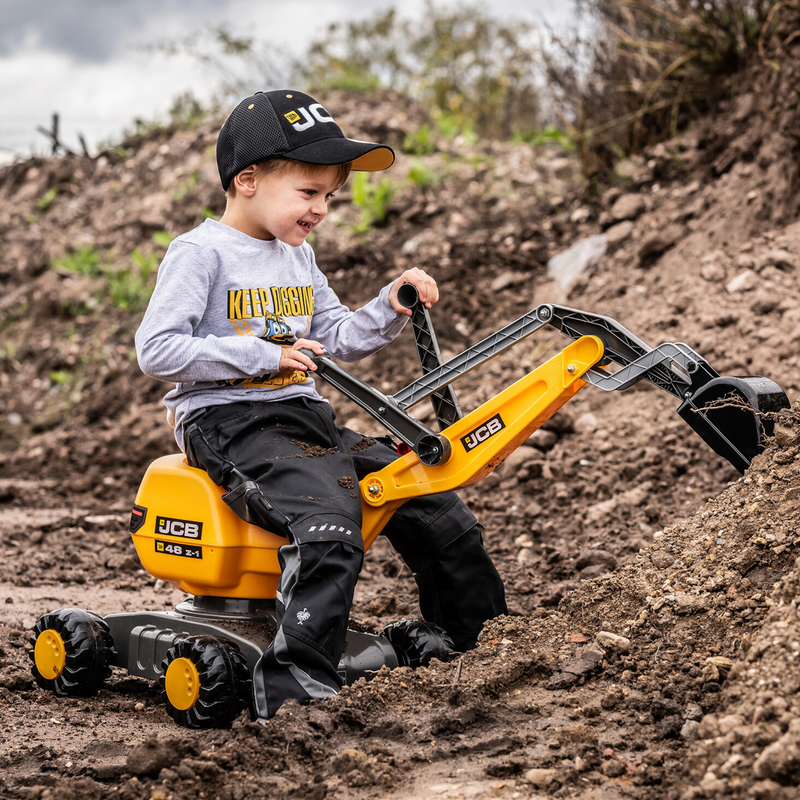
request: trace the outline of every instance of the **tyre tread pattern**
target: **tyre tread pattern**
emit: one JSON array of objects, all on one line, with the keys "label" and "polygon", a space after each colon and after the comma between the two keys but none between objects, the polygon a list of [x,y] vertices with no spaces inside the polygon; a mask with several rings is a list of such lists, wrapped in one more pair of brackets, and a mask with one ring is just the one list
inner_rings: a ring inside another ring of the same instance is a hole
[{"label": "tyre tread pattern", "polygon": [[[43,615],[36,624],[30,642],[32,649],[28,652],[32,663],[31,672],[37,684],[42,688],[52,692],[58,697],[75,696],[89,696],[95,694],[111,674],[110,663],[116,654],[108,625],[104,619],[96,613],[76,608],[64,608]],[[42,676],[35,664],[35,643],[39,636],[48,628],[57,631],[64,642],[66,655],[64,668],[59,676],[51,680]]]},{"label": "tyre tread pattern", "polygon": [[[168,651],[161,665],[161,675],[159,682],[166,701],[167,711],[176,723],[184,727],[196,729],[226,727],[245,709],[250,707],[251,681],[249,669],[245,658],[235,643],[211,635],[197,635],[178,640]],[[199,698],[193,706],[185,711],[174,707],[166,696],[165,677],[170,663],[179,658],[187,658],[196,666],[200,680]]]}]

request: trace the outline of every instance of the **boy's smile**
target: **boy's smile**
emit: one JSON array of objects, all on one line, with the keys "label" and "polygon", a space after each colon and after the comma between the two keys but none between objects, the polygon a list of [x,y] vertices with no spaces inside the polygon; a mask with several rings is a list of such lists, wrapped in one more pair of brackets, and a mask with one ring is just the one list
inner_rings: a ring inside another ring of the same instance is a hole
[{"label": "boy's smile", "polygon": [[321,223],[327,214],[329,202],[339,187],[339,167],[333,166],[308,169],[299,164],[282,171],[255,175],[255,189],[249,197],[240,198],[246,202],[237,203],[236,213],[232,215],[226,214],[221,220],[254,238],[266,240],[275,238],[291,246],[301,246],[310,232]]}]

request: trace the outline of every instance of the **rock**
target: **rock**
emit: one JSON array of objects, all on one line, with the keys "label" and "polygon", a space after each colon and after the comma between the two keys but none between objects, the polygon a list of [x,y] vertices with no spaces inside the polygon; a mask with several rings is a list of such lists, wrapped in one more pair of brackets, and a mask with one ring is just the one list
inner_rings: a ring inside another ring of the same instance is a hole
[{"label": "rock", "polygon": [[622,159],[614,166],[614,172],[621,178],[632,181],[637,180],[643,177],[646,171],[642,164],[640,163],[641,159]]},{"label": "rock", "polygon": [[605,655],[601,649],[591,646],[581,651],[579,655],[569,660],[561,666],[559,670],[552,675],[545,688],[552,690],[568,688],[576,683],[581,678],[600,669]]},{"label": "rock", "polygon": [[496,292],[501,291],[507,288],[524,282],[530,279],[529,273],[509,271],[505,271],[491,283],[491,289]]},{"label": "rock", "polygon": [[604,762],[601,768],[603,774],[608,777],[613,778],[618,778],[626,773],[626,767],[622,762],[615,760],[609,760]]},{"label": "rock", "polygon": [[798,261],[796,256],[784,249],[772,249],[765,253],[758,261],[758,270],[760,271],[768,266],[773,266],[785,271],[792,271],[796,269]]},{"label": "rock", "polygon": [[582,433],[590,433],[596,430],[599,426],[599,422],[597,418],[594,414],[588,412],[583,414],[575,420],[574,426],[575,432]]},{"label": "rock", "polygon": [[675,613],[687,615],[687,614],[700,613],[707,611],[709,607],[709,598],[707,594],[701,595],[691,595],[684,592],[675,592]]},{"label": "rock", "polygon": [[535,768],[527,771],[524,776],[526,781],[535,786],[547,786],[552,783],[557,781],[560,772],[557,769]]},{"label": "rock", "polygon": [[680,733],[680,737],[688,741],[692,741],[697,738],[698,734],[699,724],[696,720],[686,720],[681,728]]},{"label": "rock", "polygon": [[606,631],[600,631],[596,636],[596,642],[603,650],[622,653],[626,653],[630,651],[631,647],[631,641],[623,636]]},{"label": "rock", "polygon": [[720,735],[724,735],[737,728],[741,727],[745,722],[744,717],[738,714],[729,714],[719,718],[718,724]]},{"label": "rock", "polygon": [[624,700],[624,693],[621,687],[617,686],[611,686],[603,697],[600,704],[603,709],[612,710],[620,706]]},{"label": "rock", "polygon": [[554,432],[549,430],[539,429],[532,434],[525,443],[539,450],[546,452],[553,448],[558,441],[558,435]]},{"label": "rock", "polygon": [[616,222],[635,219],[646,210],[645,200],[641,194],[629,193],[623,195],[617,199],[611,209],[611,216]]},{"label": "rock", "polygon": [[667,699],[660,697],[656,697],[652,702],[650,708],[650,715],[657,721],[673,716],[680,716],[682,719],[682,708],[679,703],[671,699]]},{"label": "rock", "polygon": [[741,272],[726,284],[726,289],[729,294],[733,294],[750,291],[754,289],[759,285],[760,281],[758,274],[752,270],[748,269]]},{"label": "rock", "polygon": [[620,506],[631,508],[643,505],[650,497],[653,486],[651,481],[646,481],[639,486],[601,502],[588,507],[586,511],[585,522],[590,525],[598,523],[610,515]]},{"label": "rock", "polygon": [[618,245],[630,236],[634,228],[633,222],[626,220],[609,227],[605,232],[609,249]]},{"label": "rock", "polygon": [[127,758],[127,768],[130,773],[136,776],[156,776],[163,769],[172,767],[180,762],[184,753],[183,744],[177,739],[160,739],[156,737],[151,737],[132,749]]},{"label": "rock", "polygon": [[745,120],[755,111],[757,104],[755,95],[751,93],[746,93],[736,98],[733,116],[733,120],[737,122],[741,122]]},{"label": "rock", "polygon": [[613,554],[605,550],[600,549],[590,548],[582,553],[575,562],[575,569],[581,570],[589,566],[601,565],[609,570],[613,570],[617,564],[617,559]]},{"label": "rock", "polygon": [[684,712],[684,719],[699,722],[703,717],[703,712],[701,707],[695,703],[688,703]]},{"label": "rock", "polygon": [[725,259],[724,254],[719,251],[714,251],[701,259],[700,274],[703,279],[710,282],[721,282],[725,280],[726,276],[726,270],[724,265]]},{"label": "rock", "polygon": [[557,281],[562,288],[566,289],[570,286],[591,267],[596,265],[607,249],[607,237],[603,234],[598,234],[580,239],[569,248],[553,257],[547,262],[547,273],[549,277]]},{"label": "rock", "polygon": [[602,663],[604,655],[602,651],[589,648],[584,650],[578,657],[569,661],[562,667],[561,671],[578,677],[582,677],[587,674],[597,671],[600,667]]},{"label": "rock", "polygon": [[662,550],[656,550],[651,553],[651,561],[654,567],[658,569],[664,569],[670,566],[674,563],[675,559],[672,555]]},{"label": "rock", "polygon": [[757,778],[774,780],[781,783],[790,778],[794,783],[800,771],[800,719],[793,719],[789,725],[789,730],[779,739],[765,748],[753,765],[753,772]]},{"label": "rock", "polygon": [[134,571],[140,568],[141,564],[137,556],[132,554],[130,555],[123,553],[116,553],[109,557],[104,563],[107,569],[128,572]]},{"label": "rock", "polygon": [[682,224],[673,223],[661,230],[652,233],[645,237],[639,247],[638,255],[640,267],[645,268],[651,265],[659,256],[672,247],[686,234],[686,228]]},{"label": "rock", "polygon": [[586,221],[590,218],[591,214],[591,210],[586,207],[580,207],[571,213],[570,217],[570,221],[575,224],[579,224]]},{"label": "rock", "polygon": [[542,460],[542,455],[540,450],[530,446],[523,445],[509,455],[501,465],[495,470],[503,479],[515,475],[518,471],[531,462],[538,462]]}]

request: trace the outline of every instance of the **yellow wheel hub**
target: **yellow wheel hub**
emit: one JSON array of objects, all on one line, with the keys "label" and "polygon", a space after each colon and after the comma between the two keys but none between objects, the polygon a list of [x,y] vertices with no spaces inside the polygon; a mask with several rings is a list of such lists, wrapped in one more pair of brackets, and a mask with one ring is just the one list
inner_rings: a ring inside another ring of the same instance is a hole
[{"label": "yellow wheel hub", "polygon": [[179,710],[184,711],[193,707],[199,697],[200,683],[200,678],[197,668],[190,659],[183,657],[171,662],[167,669],[165,677],[165,685],[167,697],[172,706]]},{"label": "yellow wheel hub", "polygon": [[52,629],[45,629],[37,638],[34,649],[35,664],[38,671],[45,679],[52,680],[60,676],[64,669],[66,658],[66,651],[64,642],[60,634]]}]

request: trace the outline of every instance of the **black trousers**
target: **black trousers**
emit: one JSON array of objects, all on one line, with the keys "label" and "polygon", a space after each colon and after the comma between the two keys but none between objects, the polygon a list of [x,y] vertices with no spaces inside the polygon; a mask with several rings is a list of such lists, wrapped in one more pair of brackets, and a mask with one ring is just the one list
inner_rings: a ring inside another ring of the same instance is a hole
[{"label": "black trousers", "polygon": [[[187,456],[191,464],[205,468],[213,480],[230,491],[223,497],[240,516],[286,535],[290,542],[278,551],[282,570],[276,601],[278,624],[277,636],[254,670],[254,698],[257,715],[269,719],[289,697],[303,701],[335,695],[342,684],[338,672],[356,582],[363,563],[364,547],[361,532],[361,505],[358,480],[398,458],[396,452],[387,445],[335,424],[335,413],[329,404],[300,397],[277,403],[251,402],[211,407],[191,417],[185,432]],[[478,522],[454,492],[412,499],[398,509],[383,531],[417,579],[422,617],[445,628],[460,651],[473,647],[485,620],[507,612],[502,581],[484,548]]]}]

